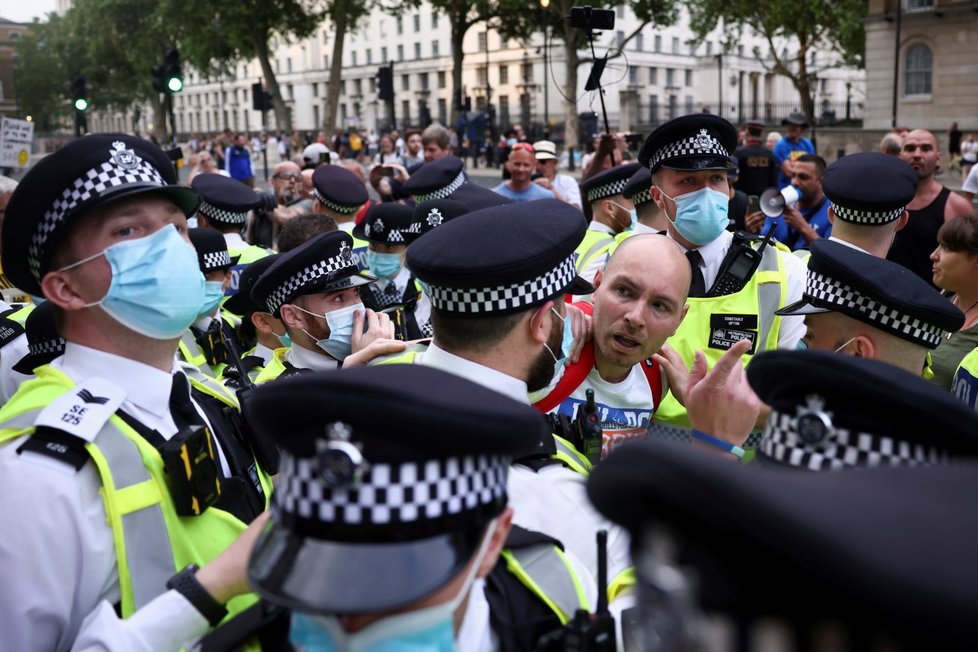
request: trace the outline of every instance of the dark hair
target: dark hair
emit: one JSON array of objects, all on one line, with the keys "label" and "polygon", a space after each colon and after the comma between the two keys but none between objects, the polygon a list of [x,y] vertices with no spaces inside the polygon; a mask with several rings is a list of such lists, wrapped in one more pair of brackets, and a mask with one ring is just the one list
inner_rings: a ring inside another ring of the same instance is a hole
[{"label": "dark hair", "polygon": [[466,351],[485,352],[498,344],[510,334],[526,313],[522,312],[508,315],[489,317],[485,316],[476,318],[469,316],[462,317],[441,311],[432,306],[431,313],[432,327],[439,345],[449,352],[461,352]]},{"label": "dark hair", "polygon": [[242,320],[235,329],[236,334],[241,345],[242,350],[247,351],[255,347],[257,343],[257,331],[251,320],[251,316],[255,311],[250,309],[246,314],[242,316]]},{"label": "dark hair", "polygon": [[321,234],[338,230],[335,220],[327,215],[314,213],[306,213],[293,218],[284,224],[279,232],[277,241],[279,253],[285,253],[294,249],[305,242]]},{"label": "dark hair", "polygon": [[939,244],[946,250],[956,252],[963,252],[969,255],[978,255],[978,214],[973,213],[966,215],[958,216],[949,220],[942,225],[937,236]]},{"label": "dark hair", "polygon": [[820,178],[823,175],[827,165],[826,161],[820,156],[813,154],[805,154],[796,158],[796,162],[811,163],[815,165],[817,174]]}]

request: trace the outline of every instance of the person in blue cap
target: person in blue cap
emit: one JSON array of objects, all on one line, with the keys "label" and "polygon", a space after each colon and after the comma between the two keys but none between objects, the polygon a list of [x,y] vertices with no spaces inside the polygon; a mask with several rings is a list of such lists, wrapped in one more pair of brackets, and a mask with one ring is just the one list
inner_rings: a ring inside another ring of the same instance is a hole
[{"label": "person in blue cap", "polygon": [[[666,216],[668,237],[683,249],[693,271],[686,317],[668,342],[679,354],[687,368],[692,366],[697,350],[704,352],[709,367],[740,340],[748,339],[752,343],[746,358],[762,351],[777,348],[795,348],[805,331],[801,317],[780,317],[775,311],[801,297],[806,274],[801,260],[772,244],[761,245],[747,234],[727,232],[730,189],[727,172],[734,167],[729,155],[738,141],[735,127],[721,117],[707,114],[693,114],[674,119],[658,127],[645,142],[638,159],[651,171],[651,196]],[[685,410],[673,395],[668,395],[658,410],[650,432],[656,436],[690,441],[690,426]]]},{"label": "person in blue cap", "polygon": [[261,274],[251,289],[253,302],[267,307],[267,312],[284,323],[291,345],[276,350],[271,361],[257,377],[256,382],[261,383],[304,372],[330,370],[365,362],[377,355],[400,351],[404,345],[393,340],[394,330],[389,316],[366,308],[361,300],[359,292],[361,288],[374,282],[376,277],[358,269],[352,251],[353,237],[342,231],[334,231],[315,237],[279,258]]},{"label": "person in blue cap", "polygon": [[261,203],[258,195],[254,191],[233,179],[215,174],[204,174],[196,176],[191,185],[198,193],[201,199],[196,215],[198,226],[214,228],[223,234],[230,255],[237,258],[231,269],[230,281],[225,291],[225,296],[231,296],[238,292],[240,274],[247,265],[271,253],[262,247],[245,242],[242,235],[246,227],[249,215]]},{"label": "person in blue cap", "polygon": [[[352,233],[357,215],[370,199],[363,181],[350,171],[335,165],[321,165],[314,170],[312,178],[313,184],[314,212],[327,215],[335,221],[340,230],[348,234]],[[354,260],[361,272],[368,269],[366,257],[367,243],[355,236],[351,247]]]},{"label": "person in blue cap", "polygon": [[0,542],[0,570],[6,589],[0,593],[0,626],[4,646],[19,650],[116,649],[170,649],[199,634],[255,601],[245,595],[220,612],[198,598],[196,568],[216,558],[266,506],[271,487],[267,471],[256,460],[250,443],[227,421],[228,404],[205,401],[192,392],[185,369],[174,361],[180,336],[196,320],[205,304],[205,282],[187,235],[187,217],[195,212],[199,198],[192,189],[178,186],[176,172],[163,151],[151,142],[121,134],[97,134],[74,140],[39,162],[29,171],[10,200],[2,234],[4,270],[17,286],[52,303],[66,350],[59,359],[35,369],[36,379],[25,385],[0,409],[0,516],[12,529]]},{"label": "person in blue cap", "polygon": [[807,332],[800,343],[806,348],[824,350],[883,361],[918,375],[923,375],[928,352],[936,349],[948,333],[956,332],[965,321],[962,311],[921,279],[900,265],[830,240],[820,240],[812,244],[805,290],[800,300],[777,310],[780,315],[804,315]]}]

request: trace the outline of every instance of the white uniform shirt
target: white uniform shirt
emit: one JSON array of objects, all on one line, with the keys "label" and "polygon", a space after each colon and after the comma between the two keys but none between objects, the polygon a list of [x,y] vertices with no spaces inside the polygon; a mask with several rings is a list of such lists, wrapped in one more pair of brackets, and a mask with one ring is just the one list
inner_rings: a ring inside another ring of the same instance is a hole
[{"label": "white uniform shirt", "polygon": [[[516,464],[510,467],[508,486],[509,501],[514,510],[513,523],[527,529],[546,534],[562,542],[566,550],[583,563],[592,577],[597,577],[597,559],[596,532],[600,529],[608,529],[608,581],[630,566],[628,537],[624,530],[601,516],[591,505],[586,494],[586,477],[559,464],[548,465],[538,471]],[[447,352],[432,344],[425,352],[418,355],[415,362],[453,373],[523,403],[530,403],[525,382]]]},{"label": "white uniform shirt", "polygon": [[[26,334],[22,333],[0,349],[0,405],[6,402],[16,391],[20,384],[32,377],[15,371],[11,368],[29,353],[29,349]],[[12,307],[0,299],[0,312],[8,310]]]},{"label": "white uniform shirt", "polygon": [[[111,527],[107,523],[100,491],[102,485],[95,465],[90,461],[78,471],[53,459],[28,453],[17,455],[23,436],[0,447],[0,521],[9,525],[6,533],[0,539],[0,575],[3,585],[0,595],[0,647],[4,650],[115,650],[156,652],[176,649],[206,633],[209,624],[189,602],[174,591],[166,592],[128,619],[120,621],[112,606],[120,600],[119,580]],[[93,376],[107,375],[126,388],[127,396],[120,408],[167,439],[177,432],[168,408],[173,375],[138,362],[68,342],[64,356],[51,364],[78,383]]]},{"label": "white uniform shirt", "polygon": [[[706,289],[711,288],[716,279],[721,265],[733,241],[733,233],[724,231],[718,238],[706,245],[697,248],[703,259],[702,271]],[[783,305],[787,305],[801,299],[805,284],[807,269],[804,262],[794,256],[781,256],[784,263],[787,280],[787,294]],[[778,349],[795,349],[799,340],[803,337],[806,331],[803,316],[788,316],[782,317],[778,340]],[[686,249],[679,245],[685,254]]]},{"label": "white uniform shirt", "polygon": [[339,367],[339,362],[324,352],[313,351],[294,344],[290,347],[287,357],[288,362],[298,369],[310,369],[316,371],[323,371],[334,370]]}]

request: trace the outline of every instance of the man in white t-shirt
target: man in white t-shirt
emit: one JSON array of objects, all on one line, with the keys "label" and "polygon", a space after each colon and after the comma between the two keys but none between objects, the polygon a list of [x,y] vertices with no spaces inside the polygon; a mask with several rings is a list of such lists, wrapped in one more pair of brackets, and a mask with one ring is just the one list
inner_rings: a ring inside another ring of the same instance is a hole
[{"label": "man in white t-shirt", "polygon": [[[536,407],[545,411],[565,414],[573,419],[586,399],[586,391],[593,388],[604,435],[602,450],[603,456],[627,440],[644,437],[659,399],[669,389],[664,374],[654,357],[675,332],[687,311],[686,302],[691,276],[690,265],[678,247],[669,239],[657,234],[644,234],[625,239],[610,258],[606,267],[595,274],[592,323],[593,339],[584,348],[577,363],[562,365],[550,387],[533,397]],[[563,347],[566,355],[569,343],[566,334]]]}]

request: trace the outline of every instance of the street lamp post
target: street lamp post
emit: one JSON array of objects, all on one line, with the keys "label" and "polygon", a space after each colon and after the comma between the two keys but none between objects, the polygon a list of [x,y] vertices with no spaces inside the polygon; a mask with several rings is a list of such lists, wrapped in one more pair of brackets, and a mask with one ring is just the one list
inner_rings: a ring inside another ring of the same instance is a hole
[{"label": "street lamp post", "polygon": [[540,0],[540,5],[542,9],[543,37],[543,73],[544,77],[543,81],[544,97],[544,127],[543,134],[545,140],[550,140],[549,111],[549,78],[548,55],[548,37],[549,33],[548,14],[548,9],[550,4],[550,0]]}]

